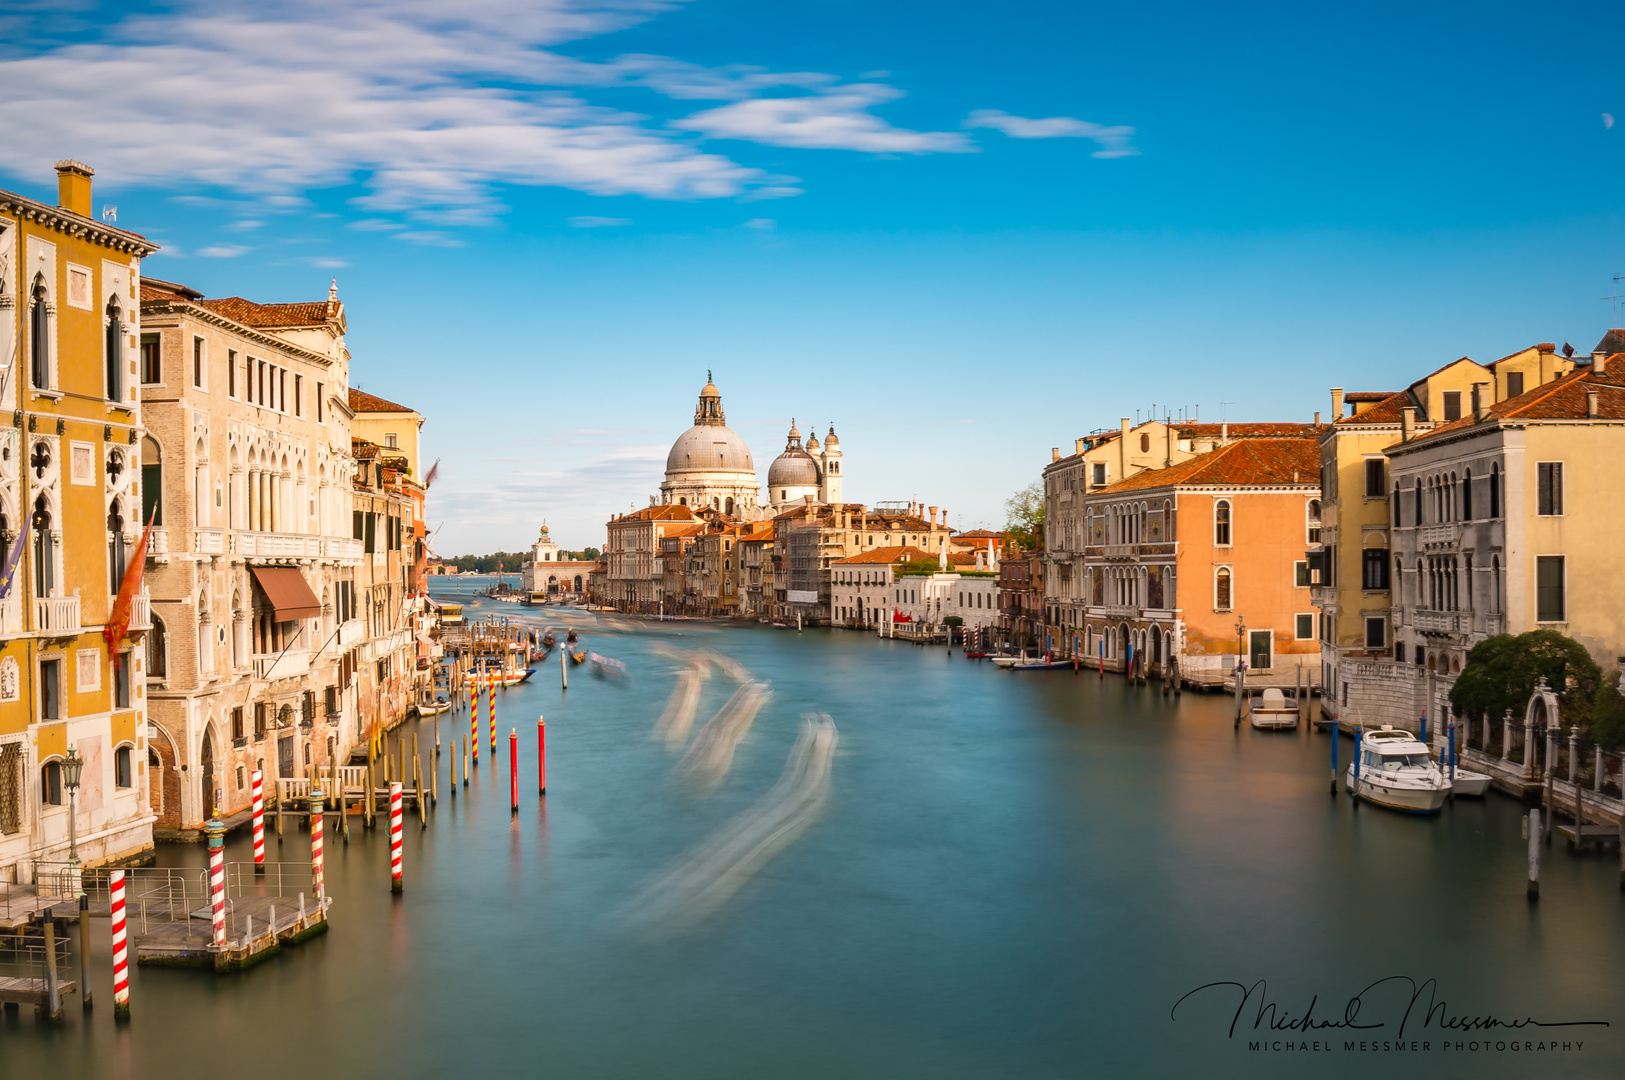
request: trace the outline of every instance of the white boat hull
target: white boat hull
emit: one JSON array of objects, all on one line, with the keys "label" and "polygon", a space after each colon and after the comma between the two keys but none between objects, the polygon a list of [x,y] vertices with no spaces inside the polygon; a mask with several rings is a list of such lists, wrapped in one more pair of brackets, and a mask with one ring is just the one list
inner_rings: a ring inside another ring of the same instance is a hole
[{"label": "white boat hull", "polygon": [[1476,797],[1483,796],[1490,787],[1492,780],[1491,776],[1458,768],[1452,781],[1454,793],[1459,796]]},{"label": "white boat hull", "polygon": [[1296,729],[1298,722],[1298,713],[1296,708],[1275,710],[1255,708],[1250,710],[1250,723],[1257,730],[1285,730]]},{"label": "white boat hull", "polygon": [[1362,772],[1357,780],[1351,764],[1345,772],[1345,788],[1356,797],[1383,807],[1409,813],[1429,814],[1439,812],[1451,791],[1448,783],[1438,786],[1399,783],[1379,773]]}]

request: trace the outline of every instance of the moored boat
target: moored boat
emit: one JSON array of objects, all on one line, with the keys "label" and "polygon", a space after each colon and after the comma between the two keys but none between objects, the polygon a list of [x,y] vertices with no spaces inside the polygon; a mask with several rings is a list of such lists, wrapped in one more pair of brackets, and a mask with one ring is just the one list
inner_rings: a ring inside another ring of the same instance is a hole
[{"label": "moored boat", "polygon": [[1263,730],[1294,730],[1298,723],[1298,704],[1296,698],[1285,694],[1278,688],[1270,687],[1250,694],[1248,700],[1248,712],[1252,728]]},{"label": "moored boat", "polygon": [[1345,772],[1345,788],[1356,797],[1384,807],[1404,812],[1426,814],[1436,813],[1443,805],[1451,791],[1451,784],[1432,760],[1426,746],[1410,732],[1384,725],[1380,729],[1361,732],[1357,754]]},{"label": "moored boat", "polygon": [[1444,769],[1446,776],[1452,786],[1453,793],[1458,796],[1481,797],[1487,792],[1493,779],[1490,775],[1456,767]]}]

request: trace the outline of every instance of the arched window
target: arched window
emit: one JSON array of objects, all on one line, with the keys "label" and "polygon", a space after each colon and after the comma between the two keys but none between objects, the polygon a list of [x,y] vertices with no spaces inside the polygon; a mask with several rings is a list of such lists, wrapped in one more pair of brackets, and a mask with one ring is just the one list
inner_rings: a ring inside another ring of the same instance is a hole
[{"label": "arched window", "polygon": [[1321,542],[1322,512],[1320,500],[1309,500],[1306,507],[1307,541],[1312,544]]},{"label": "arched window", "polygon": [[1461,489],[1461,500],[1462,516],[1464,520],[1470,521],[1474,519],[1472,492],[1472,475],[1469,468],[1464,473]]},{"label": "arched window", "polygon": [[104,350],[106,397],[112,401],[123,401],[123,356],[121,311],[116,298],[109,302],[106,310],[107,322]]},{"label": "arched window", "polygon": [[163,526],[162,503],[162,474],[161,451],[156,441],[149,435],[142,438],[142,450],[141,477],[143,501],[142,516],[144,522],[149,522],[156,526]]},{"label": "arched window", "polygon": [[725,500],[724,511],[727,515],[732,516],[734,513],[734,498],[729,497]]},{"label": "arched window", "polygon": [[124,537],[125,523],[115,500],[107,519],[110,583],[110,594],[116,595],[122,583],[127,566],[127,554]]},{"label": "arched window", "polygon": [[31,306],[29,314],[30,352],[30,371],[32,386],[41,389],[48,389],[50,380],[50,343],[48,297],[43,275],[36,277],[31,296]]},{"label": "arched window", "polygon": [[1140,437],[1140,447],[1142,454],[1150,451],[1150,437],[1148,433],[1142,433]]},{"label": "arched window", "polygon": [[49,597],[54,593],[54,539],[52,533],[52,517],[46,496],[42,493],[35,501],[31,524],[33,535],[33,555],[35,596],[40,598]]},{"label": "arched window", "polygon": [[1501,568],[1498,556],[1493,556],[1491,567],[1491,584],[1488,607],[1490,612],[1498,613],[1502,610],[1501,599]]},{"label": "arched window", "polygon": [[1398,528],[1401,523],[1401,506],[1400,487],[1396,480],[1393,489],[1393,494],[1391,502],[1391,523],[1394,528]]},{"label": "arched window", "polygon": [[1500,474],[1499,463],[1492,464],[1489,481],[1489,518],[1494,519],[1501,517],[1500,504]]},{"label": "arched window", "polygon": [[154,614],[151,618],[152,626],[145,637],[146,661],[146,673],[149,677],[159,679],[165,678],[167,674],[167,656],[165,628],[161,619]]},{"label": "arched window", "polygon": [[1171,542],[1177,539],[1175,524],[1174,508],[1172,500],[1164,500],[1162,505],[1163,511],[1165,535],[1166,539]]},{"label": "arched window", "polygon": [[214,652],[213,629],[208,606],[208,594],[206,590],[198,594],[196,611],[198,620],[196,633],[198,669],[205,674],[212,673]]},{"label": "arched window", "polygon": [[1215,574],[1215,609],[1219,611],[1229,611],[1232,607],[1232,574],[1230,569],[1226,567],[1219,567]]},{"label": "arched window", "polygon": [[1423,504],[1424,495],[1422,482],[1419,478],[1414,489],[1414,518],[1413,525],[1419,526],[1423,524],[1424,509]]},{"label": "arched window", "polygon": [[1216,546],[1229,546],[1231,542],[1231,503],[1227,500],[1219,500],[1215,506],[1215,513],[1214,542]]}]

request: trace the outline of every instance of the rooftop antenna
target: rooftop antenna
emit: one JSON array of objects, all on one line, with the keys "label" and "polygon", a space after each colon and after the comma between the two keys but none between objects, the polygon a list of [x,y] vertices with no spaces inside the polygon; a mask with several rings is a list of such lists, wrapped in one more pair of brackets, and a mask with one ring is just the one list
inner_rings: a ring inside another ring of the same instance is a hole
[{"label": "rooftop antenna", "polygon": [[1602,298],[1613,303],[1613,315],[1610,328],[1617,328],[1621,325],[1619,312],[1621,299],[1625,299],[1625,295],[1620,292],[1620,283],[1625,280],[1625,275],[1615,275],[1612,280],[1614,284],[1614,291],[1610,296]]},{"label": "rooftop antenna", "polygon": [[1232,401],[1221,401],[1221,423],[1226,422],[1226,406],[1235,402]]}]

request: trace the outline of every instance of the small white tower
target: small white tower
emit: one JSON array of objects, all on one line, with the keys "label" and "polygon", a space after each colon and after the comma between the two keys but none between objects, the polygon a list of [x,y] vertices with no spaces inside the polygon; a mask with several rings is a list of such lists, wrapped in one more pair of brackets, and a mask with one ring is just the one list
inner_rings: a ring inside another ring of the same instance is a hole
[{"label": "small white tower", "polygon": [[533,546],[533,563],[558,562],[558,545],[551,541],[549,531],[544,521],[541,528],[538,540]]},{"label": "small white tower", "polygon": [[842,497],[842,479],[841,464],[842,454],[839,441],[831,423],[819,458],[822,483],[822,501],[826,503],[838,503],[844,501]]}]

